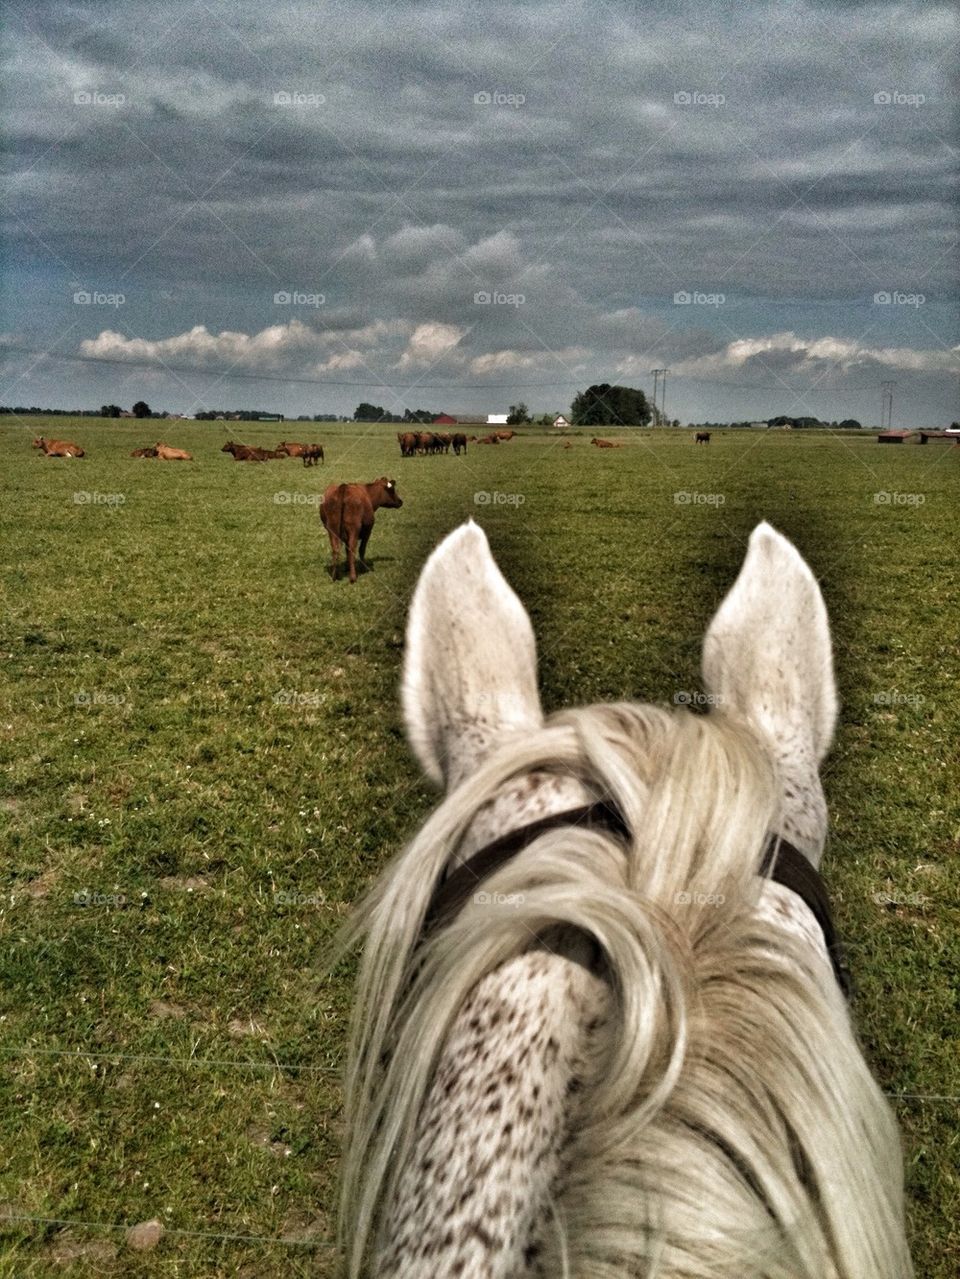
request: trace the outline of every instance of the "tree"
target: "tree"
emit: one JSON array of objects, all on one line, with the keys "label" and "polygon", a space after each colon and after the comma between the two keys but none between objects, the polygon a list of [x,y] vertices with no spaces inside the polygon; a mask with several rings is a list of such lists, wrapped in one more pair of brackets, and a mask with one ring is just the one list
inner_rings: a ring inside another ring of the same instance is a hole
[{"label": "tree", "polygon": [[854,419],[845,419],[839,423],[839,429],[862,429],[860,422]]},{"label": "tree", "polygon": [[363,402],[357,406],[354,415],[354,421],[368,421],[399,422],[403,420],[399,414],[395,415],[386,410],[381,406],[377,406],[367,402]]},{"label": "tree", "polygon": [[653,416],[643,390],[607,384],[596,384],[577,394],[571,407],[571,419],[573,424],[579,426],[646,426]]},{"label": "tree", "polygon": [[522,401],[516,405],[510,406],[510,410],[507,418],[507,425],[512,426],[528,424],[531,420],[527,407]]},{"label": "tree", "polygon": [[152,415],[148,404],[142,400],[135,403],[132,407],[132,412],[135,418],[146,418]]},{"label": "tree", "polygon": [[121,413],[121,408],[117,405],[102,405],[100,415],[104,417],[119,417]]}]

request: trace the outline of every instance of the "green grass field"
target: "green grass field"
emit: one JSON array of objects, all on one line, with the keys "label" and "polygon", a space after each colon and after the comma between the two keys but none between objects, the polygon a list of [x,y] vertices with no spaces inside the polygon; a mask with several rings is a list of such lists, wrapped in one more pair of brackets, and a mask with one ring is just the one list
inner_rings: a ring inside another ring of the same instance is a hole
[{"label": "green grass field", "polygon": [[[957,498],[960,449],[939,444],[877,447],[875,437],[776,432],[715,433],[705,449],[685,431],[626,434],[624,449],[600,453],[576,435],[569,450],[543,433],[451,456],[400,459],[393,428],[322,424],[148,423],[36,418],[0,425],[0,521],[3,537],[0,718],[0,871],[0,1276],[333,1276],[338,1270],[330,1240],[339,1133],[339,1075],[352,971],[322,977],[320,952],[349,907],[435,802],[405,746],[397,694],[406,609],[422,561],[441,535],[472,514],[486,527],[495,556],[530,610],[539,639],[545,707],[622,698],[669,702],[697,690],[702,632],[738,569],[750,529],[764,517],[793,539],[821,579],[833,625],[843,712],[825,778],[833,825],[825,865],[858,987],[856,1013],[869,1058],[901,1120],[918,1279],[953,1279],[960,1270],[957,858],[960,847]],[[379,513],[370,548],[374,571],[333,585],[316,503],[329,480],[367,480],[394,476],[405,507]],[[327,466],[308,470],[293,460],[241,466],[219,451],[227,425],[235,439],[271,445],[288,436],[325,442]],[[84,444],[84,460],[45,460],[29,446],[40,430]],[[159,437],[196,455],[192,465],[132,460],[128,452]],[[133,1251],[123,1228],[156,1217],[168,1230],[155,1250]]]}]

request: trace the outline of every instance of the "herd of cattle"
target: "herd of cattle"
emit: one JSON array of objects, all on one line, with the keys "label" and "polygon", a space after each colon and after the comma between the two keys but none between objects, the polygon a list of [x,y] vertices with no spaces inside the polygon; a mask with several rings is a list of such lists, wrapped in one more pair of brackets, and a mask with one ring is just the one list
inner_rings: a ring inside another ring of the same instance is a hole
[{"label": "herd of cattle", "polygon": [[422,456],[428,454],[448,453],[452,447],[454,455],[466,454],[468,442],[493,445],[511,440],[517,434],[512,430],[496,432],[480,438],[475,435],[423,432],[404,432],[397,435],[401,457]]},{"label": "herd of cattle", "polygon": [[[403,505],[394,480],[383,476],[369,484],[333,483],[326,488],[320,508],[320,517],[329,538],[332,557],[331,578],[337,580],[341,548],[345,548],[350,582],[357,582],[357,562],[366,569],[365,556],[377,509],[382,507],[396,509]],[[505,429],[480,438],[462,433],[404,432],[396,435],[403,458],[453,451],[455,455],[466,452],[468,442],[495,445],[511,440],[517,433]],[[324,462],[324,450],[320,443],[281,442],[274,450],[227,441],[220,450],[239,462],[262,462],[289,457],[300,458],[306,467]],[[73,441],[47,439],[40,435],[32,444],[48,457],[85,457],[85,450]],[[154,446],[138,448],[131,453],[132,457],[171,461],[193,461],[192,454],[158,441]],[[593,437],[589,443],[598,448],[621,448],[623,443]],[[696,443],[709,443],[709,433],[697,433]],[[567,439],[562,447],[569,449],[573,444]]]},{"label": "herd of cattle", "polygon": [[[406,458],[430,454],[447,453],[452,449],[455,455],[466,454],[468,441],[493,446],[511,440],[517,434],[512,429],[492,433],[482,437],[460,433],[404,432],[397,435],[401,457]],[[237,462],[262,462],[289,457],[300,458],[305,467],[325,462],[323,446],[318,443],[282,442],[273,450],[227,441],[220,451],[231,454]],[[137,458],[152,458],[165,461],[192,461],[190,452],[159,442],[154,446],[135,449],[130,456]],[[47,457],[84,457],[84,449],[72,441],[48,440],[41,436],[33,441],[33,447],[41,449]],[[600,449],[621,448],[623,443],[593,437],[589,443]],[[695,442],[709,444],[711,435],[707,432],[697,432]],[[572,445],[568,439],[563,447],[568,450]]]},{"label": "herd of cattle", "polygon": [[[260,462],[289,457],[301,458],[305,467],[324,462],[324,449],[319,443],[281,442],[274,451],[228,441],[220,451],[232,454],[235,461]],[[185,450],[174,448],[159,441],[153,446],[142,447],[132,451],[130,457],[168,461],[193,461],[193,455]],[[33,440],[32,446],[40,450],[48,457],[68,457],[81,458],[85,456],[85,450],[73,441],[61,440],[49,440],[41,436]]]}]

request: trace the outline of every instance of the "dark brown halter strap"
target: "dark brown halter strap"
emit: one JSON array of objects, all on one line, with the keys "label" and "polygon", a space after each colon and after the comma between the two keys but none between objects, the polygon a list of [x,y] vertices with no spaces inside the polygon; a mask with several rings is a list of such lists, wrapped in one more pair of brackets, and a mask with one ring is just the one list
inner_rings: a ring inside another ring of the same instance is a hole
[{"label": "dark brown halter strap", "polygon": [[834,924],[826,887],[822,876],[803,853],[781,836],[774,834],[769,839],[760,866],[760,873],[766,875],[769,870],[771,879],[796,893],[813,913],[822,931],[835,976],[845,997],[850,1000],[852,993],[852,978],[846,963],[842,946]]},{"label": "dark brown halter strap", "polygon": [[624,839],[629,839],[629,830],[622,816],[614,806],[604,800],[592,804],[551,815],[520,828],[483,847],[462,863],[436,888],[425,918],[423,929],[424,935],[451,922],[485,878],[498,870],[541,835],[558,828],[575,826],[581,829],[600,829]]},{"label": "dark brown halter strap", "polygon": [[[631,836],[625,820],[616,807],[607,801],[598,801],[592,804],[554,814],[520,828],[483,847],[457,866],[449,876],[436,887],[424,920],[422,935],[426,937],[451,922],[484,881],[540,836],[550,831],[565,827],[606,831],[626,840]],[[837,981],[846,997],[850,997],[852,988],[850,976],[833,920],[825,884],[819,873],[804,854],[782,836],[771,834],[758,870],[797,894],[813,913],[822,931]]]}]

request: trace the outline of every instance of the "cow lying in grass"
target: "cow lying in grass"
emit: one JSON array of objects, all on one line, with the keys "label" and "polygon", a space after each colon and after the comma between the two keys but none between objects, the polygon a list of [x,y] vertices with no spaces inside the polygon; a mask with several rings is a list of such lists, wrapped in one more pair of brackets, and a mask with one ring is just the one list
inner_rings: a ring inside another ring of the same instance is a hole
[{"label": "cow lying in grass", "polygon": [[157,454],[156,448],[152,447],[145,447],[136,449],[131,452],[130,456],[134,458],[156,458]]},{"label": "cow lying in grass", "polygon": [[333,581],[337,581],[341,544],[346,546],[349,579],[352,584],[357,580],[357,554],[359,542],[359,561],[365,566],[366,548],[373,528],[375,512],[381,507],[400,508],[403,504],[396,490],[395,480],[381,477],[375,481],[365,484],[331,484],[325,491],[320,510],[320,517],[329,537],[332,556],[331,576]]},{"label": "cow lying in grass", "polygon": [[42,436],[33,440],[32,447],[41,449],[46,457],[71,457],[82,458],[85,454],[84,449],[72,441],[49,441]]},{"label": "cow lying in grass", "polygon": [[277,455],[260,448],[236,443],[229,441],[222,447],[221,451],[231,454],[236,462],[264,462]]},{"label": "cow lying in grass", "polygon": [[193,460],[192,455],[188,452],[184,450],[174,448],[163,443],[158,442],[155,447],[153,454],[157,459],[166,461],[175,460],[188,461]]},{"label": "cow lying in grass", "polygon": [[590,440],[591,444],[599,448],[618,448],[623,446],[620,442],[613,442],[595,437]]}]

